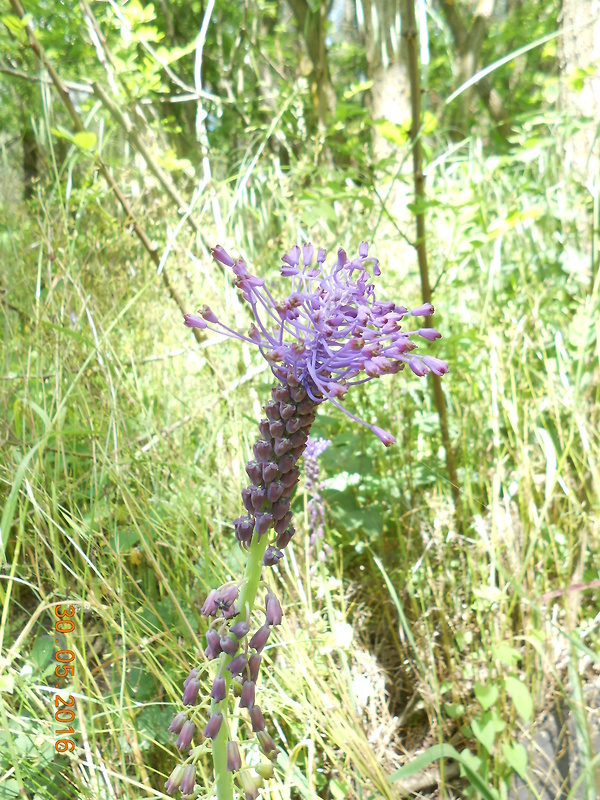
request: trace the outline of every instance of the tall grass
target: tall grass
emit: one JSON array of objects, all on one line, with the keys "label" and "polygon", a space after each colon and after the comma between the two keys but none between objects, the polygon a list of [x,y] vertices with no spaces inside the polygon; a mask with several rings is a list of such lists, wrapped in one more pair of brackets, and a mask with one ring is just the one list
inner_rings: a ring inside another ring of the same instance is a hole
[{"label": "tall grass", "polygon": [[[506,789],[517,769],[515,744],[535,736],[537,715],[559,694],[576,712],[583,743],[587,742],[584,687],[598,674],[600,450],[598,400],[598,275],[591,279],[577,223],[587,214],[585,194],[560,173],[548,120],[524,121],[517,155],[486,157],[476,139],[444,159],[428,180],[438,205],[431,211],[431,257],[441,340],[436,350],[452,364],[445,388],[466,513],[463,533],[456,529],[435,412],[424,384],[401,375],[358,393],[352,401],[363,415],[396,432],[399,445],[388,451],[330,409],[321,410],[314,431],[333,440],[323,458],[331,559],[314,566],[302,536],[269,579],[282,584],[288,609],[279,637],[267,650],[261,703],[276,728],[284,752],[269,793],[275,797],[392,798],[401,791],[389,776],[422,749],[445,741],[472,755],[470,766],[491,788]],[[209,588],[240,572],[240,558],[231,535],[250,442],[269,383],[268,374],[246,347],[211,339],[195,345],[127,228],[117,223],[101,183],[81,185],[68,196],[58,176],[31,204],[6,205],[0,231],[0,258],[4,264],[1,481],[6,568],[2,576],[0,797],[89,798],[158,797],[175,760],[168,728],[186,671],[200,657],[205,622],[198,611]],[[329,249],[366,239],[380,213],[352,195],[332,199],[339,220],[304,224],[311,197],[302,187],[302,171],[281,174],[266,158],[256,163],[243,190],[220,184],[218,198],[223,217],[236,199],[230,222],[231,240],[263,275],[275,274],[279,251],[305,234]],[[193,308],[207,302],[235,327],[247,326],[247,315],[228,281],[182,230],[169,256],[168,267]],[[73,604],[75,629],[58,643],[75,653],[74,675],[59,693],[75,697],[77,756],[56,753],[54,607]],[[383,261],[385,294],[407,304],[419,300],[416,266],[386,221],[379,226],[374,247]],[[146,193],[138,206],[146,224],[161,241],[161,207]],[[589,798],[594,786],[593,751],[581,745]],[[211,763],[199,762],[201,797],[211,796]],[[441,769],[441,797],[458,796],[468,783],[447,782]],[[202,219],[208,241],[212,223],[206,205]],[[303,533],[303,496],[294,503]],[[493,744],[482,731],[491,719]]]}]

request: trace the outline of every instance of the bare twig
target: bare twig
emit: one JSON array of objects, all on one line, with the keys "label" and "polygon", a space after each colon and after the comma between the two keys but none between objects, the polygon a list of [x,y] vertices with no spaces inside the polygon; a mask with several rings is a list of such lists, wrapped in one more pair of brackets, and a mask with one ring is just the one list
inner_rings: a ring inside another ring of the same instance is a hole
[{"label": "bare twig", "polygon": [[[420,133],[421,119],[421,91],[417,31],[414,0],[402,0],[402,37],[406,40],[411,93],[411,102],[412,118],[410,136],[412,142],[413,168],[413,177],[415,190],[416,216],[416,248],[418,259],[423,302],[431,302],[432,296],[427,263],[425,215],[425,176],[423,170],[423,157]],[[440,422],[441,437],[445,452],[447,470],[452,492],[458,526],[462,528],[462,504],[454,454],[448,428],[446,404],[440,378],[431,374],[433,396]],[[431,317],[425,317],[425,327],[431,327]]]},{"label": "bare twig", "polygon": [[[83,133],[86,129],[82,120],[75,108],[65,85],[62,81],[44,49],[36,37],[30,23],[26,22],[25,27],[31,48],[35,54],[44,65],[70,116],[76,131]],[[127,200],[112,176],[106,164],[98,153],[94,153],[94,158],[99,170],[107,182],[111,190],[122,207],[135,233],[158,270],[160,259],[156,249],[137,220]],[[169,279],[167,272],[163,268],[161,272],[161,278],[170,296],[183,314],[186,308],[180,295]],[[23,21],[25,15],[25,11],[18,0],[9,0],[16,15]],[[193,333],[197,341],[202,341],[202,337],[199,331],[194,328]]]},{"label": "bare twig", "polygon": [[[32,75],[17,69],[12,68],[5,65],[0,64],[0,73],[4,74],[34,83],[43,83],[52,84],[52,80],[46,76]],[[69,81],[62,82],[68,91],[74,91],[88,94],[92,94],[92,87],[88,84]]]}]

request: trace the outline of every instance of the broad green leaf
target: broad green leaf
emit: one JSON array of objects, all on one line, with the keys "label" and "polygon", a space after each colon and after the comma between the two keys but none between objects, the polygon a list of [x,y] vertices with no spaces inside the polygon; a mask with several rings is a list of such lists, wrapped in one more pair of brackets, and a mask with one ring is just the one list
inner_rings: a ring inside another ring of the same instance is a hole
[{"label": "broad green leaf", "polygon": [[499,691],[497,687],[493,685],[484,684],[480,683],[476,683],[474,689],[475,696],[482,707],[486,711],[496,703],[499,695]]},{"label": "broad green leaf", "polygon": [[97,140],[96,134],[92,132],[88,131],[82,131],[74,134],[73,140],[74,144],[81,149],[89,151],[95,147]]},{"label": "broad green leaf", "polygon": [[[434,762],[442,758],[451,758],[457,761],[462,767],[467,778],[471,784],[485,800],[499,800],[499,795],[496,789],[490,786],[473,767],[473,755],[468,751],[459,752],[453,747],[446,744],[433,746],[408,764],[393,773],[390,777],[390,781],[394,782],[411,776],[424,769]],[[478,758],[478,766],[480,761]]]},{"label": "broad green leaf", "polygon": [[496,728],[493,720],[488,718],[485,722],[474,719],[471,723],[471,727],[474,735],[486,750],[490,754],[494,745],[496,734]]},{"label": "broad green leaf", "polygon": [[504,688],[511,698],[517,712],[526,723],[531,720],[533,712],[533,701],[528,688],[525,683],[514,677],[507,677],[504,681]]},{"label": "broad green leaf", "polygon": [[524,781],[526,778],[527,764],[528,758],[526,749],[521,743],[512,743],[514,744],[502,743],[502,752],[508,764],[514,772],[516,772]]}]

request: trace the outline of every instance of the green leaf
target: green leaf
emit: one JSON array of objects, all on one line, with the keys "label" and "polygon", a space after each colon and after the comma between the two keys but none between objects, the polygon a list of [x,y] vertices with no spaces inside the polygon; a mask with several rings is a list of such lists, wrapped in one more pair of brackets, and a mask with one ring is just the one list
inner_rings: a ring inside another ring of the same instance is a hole
[{"label": "green leaf", "polygon": [[75,134],[73,138],[73,143],[81,149],[88,151],[92,150],[96,145],[97,137],[94,133],[87,131],[82,131]]},{"label": "green leaf", "polygon": [[492,707],[496,702],[499,695],[499,691],[497,687],[493,685],[488,685],[480,683],[475,683],[474,691],[476,698],[485,711]]},{"label": "green leaf", "polygon": [[37,638],[31,650],[31,659],[42,672],[51,659],[53,652],[53,643],[49,635],[42,635]]},{"label": "green leaf", "polygon": [[464,714],[465,710],[465,706],[462,704],[444,704],[444,709],[447,715],[452,719],[456,719],[460,717]]},{"label": "green leaf", "polygon": [[511,769],[515,772],[524,780],[526,779],[528,757],[526,749],[522,744],[518,743],[509,744],[504,742],[502,745],[502,751],[507,762]]},{"label": "green leaf", "polygon": [[531,720],[533,712],[533,701],[528,688],[522,681],[514,677],[508,677],[504,679],[504,688],[511,698],[517,712],[526,723]]},{"label": "green leaf", "polygon": [[434,746],[408,764],[393,773],[390,777],[390,781],[394,782],[411,776],[422,770],[434,762],[442,758],[451,758],[457,761],[462,767],[467,778],[473,787],[477,790],[484,800],[499,800],[499,795],[496,789],[490,786],[473,767],[473,755],[468,751],[459,752],[453,747],[446,744]]},{"label": "green leaf", "polygon": [[522,659],[522,655],[514,648],[504,644],[492,649],[495,658],[507,666],[512,667]]},{"label": "green leaf", "polygon": [[13,675],[0,675],[0,692],[4,692],[12,694],[14,690],[14,679]]},{"label": "green leaf", "polygon": [[486,721],[475,719],[471,721],[471,727],[474,735],[488,753],[491,753],[494,745],[496,734],[496,727],[493,720],[488,718]]}]

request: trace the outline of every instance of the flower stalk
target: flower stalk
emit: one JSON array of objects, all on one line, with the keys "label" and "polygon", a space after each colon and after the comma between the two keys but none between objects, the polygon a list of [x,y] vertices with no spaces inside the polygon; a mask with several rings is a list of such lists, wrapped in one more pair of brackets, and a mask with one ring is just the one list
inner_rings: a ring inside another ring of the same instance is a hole
[{"label": "flower stalk", "polygon": [[[233,531],[240,548],[248,554],[243,578],[210,591],[201,612],[211,620],[206,635],[205,658],[218,664],[210,696],[210,715],[202,732],[212,747],[218,800],[233,800],[233,777],[234,773],[247,800],[257,798],[264,779],[273,776],[272,764],[265,762],[256,768],[256,776],[243,767],[238,743],[230,739],[229,711],[232,698],[239,698],[239,714],[243,711],[265,757],[275,764],[279,750],[266,728],[265,716],[256,701],[256,685],[264,648],[273,627],[281,624],[283,613],[278,597],[269,588],[264,597],[264,620],[257,624],[263,567],[276,566],[296,533],[292,524],[291,497],[299,481],[298,461],[305,451],[318,406],[327,400],[356,421],[368,427],[387,447],[396,441],[391,433],[350,413],[339,403],[351,386],[402,370],[407,365],[417,377],[431,372],[440,376],[449,370],[446,363],[433,357],[414,354],[413,335],[432,341],[441,335],[430,328],[407,332],[400,330],[404,317],[432,315],[433,307],[428,303],[410,311],[392,302],[377,301],[367,268],[379,276],[379,260],[369,256],[367,244],[361,243],[358,257],[350,261],[343,249],[338,252],[337,263],[328,273],[325,268],[326,252],[320,249],[313,266],[314,249],[311,244],[293,247],[283,258],[282,276],[291,279],[291,294],[277,302],[259,278],[250,274],[241,258],[236,261],[220,246],[214,247],[213,258],[234,271],[237,286],[253,311],[255,322],[245,336],[222,324],[212,310],[205,306],[199,315],[185,315],[185,325],[195,329],[209,329],[256,345],[270,366],[276,381],[265,411],[246,471],[251,483],[240,493],[245,514],[234,521]],[[176,715],[169,729],[178,735],[177,746],[182,752],[190,750],[196,731],[198,715],[209,699],[199,701],[199,667],[192,670],[184,683],[183,703],[187,710]],[[192,749],[185,765],[174,770],[164,789],[171,795],[179,789],[186,798],[195,798],[195,762],[207,744]],[[319,441],[316,452],[314,442],[306,455],[314,473],[315,490],[313,527],[317,527],[323,511],[319,504],[317,458],[323,445]]]}]

